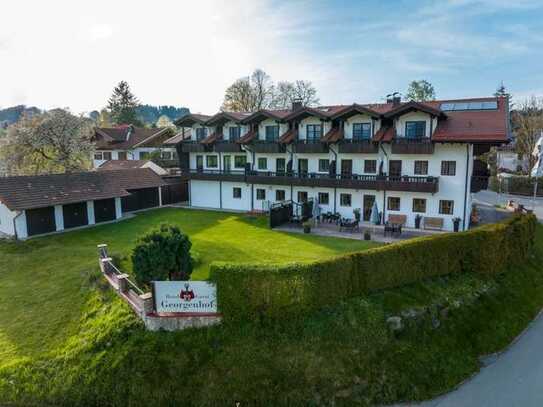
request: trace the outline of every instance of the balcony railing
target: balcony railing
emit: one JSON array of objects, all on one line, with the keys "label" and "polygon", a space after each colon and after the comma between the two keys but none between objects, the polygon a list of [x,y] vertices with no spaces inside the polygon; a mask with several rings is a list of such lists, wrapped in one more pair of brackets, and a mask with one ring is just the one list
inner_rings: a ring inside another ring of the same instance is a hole
[{"label": "balcony railing", "polygon": [[312,139],[308,140],[304,139],[302,140],[296,140],[294,143],[294,151],[297,153],[328,153],[328,146],[319,139]]},{"label": "balcony railing", "polygon": [[256,153],[285,153],[285,145],[281,144],[276,140],[253,140],[248,147]]},{"label": "balcony railing", "polygon": [[373,142],[369,139],[343,139],[339,145],[339,153],[368,153],[372,154],[378,152],[378,144]]},{"label": "balcony railing", "polygon": [[227,171],[217,170],[191,170],[184,173],[188,178],[198,180],[209,180],[243,182],[256,184],[305,186],[312,187],[378,190],[401,191],[436,193],[439,187],[439,178],[422,176],[403,176],[397,177],[382,175],[336,174],[297,172],[242,171],[236,170]]},{"label": "balcony railing", "polygon": [[201,142],[199,141],[190,140],[186,140],[184,141],[183,141],[181,146],[182,152],[192,153],[197,152],[203,152],[208,151],[205,145],[201,144]]},{"label": "balcony railing", "polygon": [[398,137],[393,140],[392,145],[392,154],[434,154],[434,145],[429,138],[410,138]]},{"label": "balcony railing", "polygon": [[235,142],[236,141],[224,140],[219,140],[215,142],[214,147],[214,151],[219,152],[241,152],[241,145]]}]

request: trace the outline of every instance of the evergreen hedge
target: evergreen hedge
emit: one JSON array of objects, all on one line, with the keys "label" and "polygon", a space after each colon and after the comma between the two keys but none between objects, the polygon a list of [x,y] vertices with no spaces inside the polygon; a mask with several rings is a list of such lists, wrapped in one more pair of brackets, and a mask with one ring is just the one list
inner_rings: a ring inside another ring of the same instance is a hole
[{"label": "evergreen hedge", "polygon": [[424,278],[463,272],[471,272],[489,275],[504,272],[510,267],[522,263],[527,257],[534,242],[536,221],[535,215],[517,215],[503,222],[480,227],[465,232],[442,234],[408,240],[376,248],[311,263],[296,263],[279,265],[215,263],[211,265],[210,279],[217,284],[218,303],[225,320],[262,320],[301,316],[308,312],[336,303],[346,298],[365,295],[372,291],[408,284]]}]

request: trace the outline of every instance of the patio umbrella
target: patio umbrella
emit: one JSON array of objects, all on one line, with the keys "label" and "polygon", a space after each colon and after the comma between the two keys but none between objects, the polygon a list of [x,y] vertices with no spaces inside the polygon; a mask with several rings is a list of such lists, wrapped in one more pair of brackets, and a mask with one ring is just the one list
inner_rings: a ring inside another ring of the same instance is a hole
[{"label": "patio umbrella", "polygon": [[379,212],[378,207],[376,202],[375,200],[371,211],[370,220],[373,224],[378,224],[380,220],[379,216]]},{"label": "patio umbrella", "polygon": [[319,205],[315,202],[313,202],[313,209],[312,213],[314,221],[315,220],[317,220],[321,213],[321,209]]}]

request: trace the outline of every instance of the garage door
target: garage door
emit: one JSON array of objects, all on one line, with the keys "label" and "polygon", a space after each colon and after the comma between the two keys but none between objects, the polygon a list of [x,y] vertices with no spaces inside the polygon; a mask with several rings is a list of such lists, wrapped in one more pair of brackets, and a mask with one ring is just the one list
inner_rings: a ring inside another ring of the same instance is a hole
[{"label": "garage door", "polygon": [[128,190],[131,195],[121,199],[122,207],[123,212],[130,212],[143,209],[151,208],[159,206],[159,193],[158,188],[142,188],[144,189]]},{"label": "garage door", "polygon": [[77,203],[65,205],[63,206],[63,210],[64,228],[66,229],[88,225],[87,205],[85,201],[81,203]]},{"label": "garage door", "polygon": [[185,182],[179,183],[166,185],[161,187],[162,199],[162,204],[165,205],[173,204],[188,201],[188,182],[184,181]]},{"label": "garage door", "polygon": [[26,211],[27,230],[28,236],[31,236],[46,233],[54,232],[56,229],[55,214],[54,207],[47,207],[45,208],[31,209]]},{"label": "garage door", "polygon": [[94,201],[94,206],[95,222],[98,223],[114,220],[116,219],[115,198],[110,199],[98,200]]}]

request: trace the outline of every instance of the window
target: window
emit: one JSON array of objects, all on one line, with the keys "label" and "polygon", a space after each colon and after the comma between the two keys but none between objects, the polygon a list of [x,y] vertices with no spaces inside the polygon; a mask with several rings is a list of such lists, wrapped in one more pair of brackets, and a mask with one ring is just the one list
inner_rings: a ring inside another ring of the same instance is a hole
[{"label": "window", "polygon": [[441,164],[441,175],[448,176],[454,176],[456,173],[456,161],[442,161]]},{"label": "window", "polygon": [[94,157],[95,160],[101,160],[103,159],[103,155],[102,152],[95,152]]},{"label": "window", "polygon": [[164,160],[171,160],[172,158],[172,152],[168,151],[165,151],[161,152],[161,158]]},{"label": "window", "polygon": [[121,151],[123,152],[118,152],[118,159],[121,160],[127,160],[127,152],[125,151]]},{"label": "window", "polygon": [[103,152],[103,159],[106,160],[112,160],[112,153],[110,152]]},{"label": "window", "polygon": [[200,141],[207,137],[207,128],[203,127],[199,128],[196,128],[196,140],[199,141]]},{"label": "window", "polygon": [[263,157],[259,158],[258,159],[257,164],[258,170],[267,170],[267,158]]},{"label": "window", "polygon": [[285,199],[285,190],[276,190],[275,195],[276,202],[277,201],[284,201]]},{"label": "window", "polygon": [[259,189],[261,188],[257,189],[256,190],[256,199],[259,200],[265,200],[266,198],[266,190],[264,189]]},{"label": "window", "polygon": [[210,155],[206,156],[206,166],[209,168],[217,168],[218,166],[218,160],[216,155]]},{"label": "window", "polygon": [[276,161],[276,172],[281,173],[281,172],[285,172],[286,166],[286,162],[284,158],[277,158]]},{"label": "window", "polygon": [[308,198],[308,193],[305,191],[298,191],[297,196],[299,204],[300,203],[307,202]]},{"label": "window", "polygon": [[329,193],[325,193],[319,192],[318,195],[318,203],[324,205],[328,205],[329,203]]},{"label": "window", "polygon": [[277,141],[279,137],[279,125],[271,125],[269,126],[265,126],[265,140],[270,142]]},{"label": "window", "polygon": [[236,199],[241,199],[242,193],[242,191],[240,187],[234,187],[233,190],[233,198]]},{"label": "window", "polygon": [[470,102],[448,103],[442,103],[439,108],[444,111],[472,110],[494,110],[498,108],[497,101],[490,101],[484,102]]},{"label": "window", "polygon": [[203,168],[203,156],[201,155],[197,155],[196,158],[196,166],[197,170],[202,170]]},{"label": "window", "polygon": [[306,159],[299,159],[298,162],[298,172],[301,174],[307,174],[308,170],[308,160]]},{"label": "window", "polygon": [[364,160],[364,173],[376,173],[376,169],[377,161],[375,160]]},{"label": "window", "polygon": [[326,174],[329,170],[329,160],[327,159],[319,159],[319,172],[326,172]]},{"label": "window", "polygon": [[398,197],[388,197],[388,202],[387,209],[393,211],[399,211],[400,209],[400,198]]},{"label": "window", "polygon": [[307,125],[306,126],[306,136],[307,142],[315,142],[320,141],[322,134],[322,125],[319,125],[309,124]]},{"label": "window", "polygon": [[353,140],[359,140],[370,139],[371,137],[371,123],[353,123],[352,128],[352,136]]},{"label": "window", "polygon": [[240,168],[245,168],[246,162],[246,156],[234,156],[234,167],[239,169]]},{"label": "window", "polygon": [[139,155],[140,160],[147,160],[149,159],[150,153],[148,152],[140,152]]},{"label": "window", "polygon": [[427,175],[428,173],[428,161],[418,161],[418,160],[414,162],[414,174],[417,175]]},{"label": "window", "polygon": [[351,205],[351,194],[346,194],[342,193],[341,195],[340,193],[340,205],[346,207],[350,207]]},{"label": "window", "polygon": [[413,198],[413,208],[412,212],[425,213],[426,211],[426,199]]},{"label": "window", "polygon": [[395,177],[400,177],[402,174],[402,161],[400,160],[390,160],[389,163],[389,172],[390,176]]},{"label": "window", "polygon": [[405,136],[407,138],[421,138],[425,137],[426,121],[407,121],[406,123]]},{"label": "window", "polygon": [[229,140],[231,141],[235,141],[239,140],[241,131],[241,128],[239,127],[229,127]]},{"label": "window", "polygon": [[440,214],[451,215],[453,214],[454,206],[454,201],[450,200],[440,200],[439,203],[439,212]]}]

